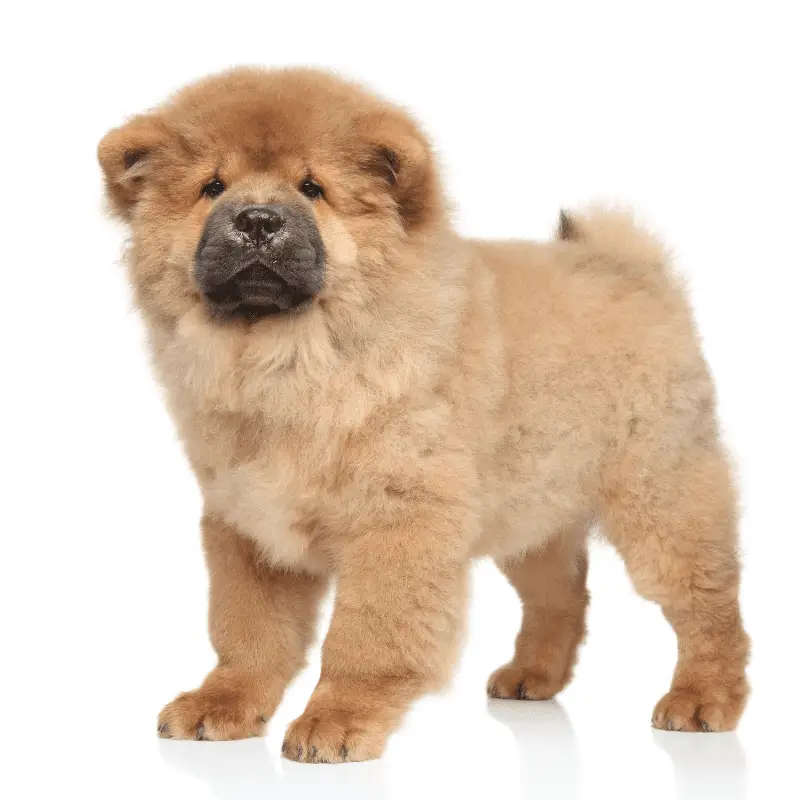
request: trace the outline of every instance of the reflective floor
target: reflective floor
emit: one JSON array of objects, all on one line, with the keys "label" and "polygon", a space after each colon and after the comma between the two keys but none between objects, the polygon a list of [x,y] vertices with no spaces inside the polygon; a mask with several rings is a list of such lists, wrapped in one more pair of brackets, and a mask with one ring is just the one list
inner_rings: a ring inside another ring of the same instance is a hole
[{"label": "reflective floor", "polygon": [[[607,754],[599,765],[597,756],[582,758],[581,747],[592,747],[590,738],[580,742],[562,705],[556,702],[528,703],[488,700],[485,720],[464,737],[476,740],[472,751],[454,740],[420,754],[421,742],[391,749],[383,761],[342,765],[301,765],[278,758],[270,742],[251,740],[229,743],[203,743],[164,741],[157,744],[161,767],[172,773],[170,781],[192,790],[192,796],[244,800],[267,797],[392,798],[422,798],[443,796],[545,798],[565,800],[604,796],[613,790],[617,797],[677,798],[688,800],[715,798],[730,800],[763,796],[755,786],[748,793],[745,753],[737,735],[674,734],[657,731],[642,731],[641,745],[632,752],[625,748],[610,748],[606,738],[600,746]],[[396,750],[406,750],[410,760],[401,757]],[[482,741],[493,736],[494,744]]]}]

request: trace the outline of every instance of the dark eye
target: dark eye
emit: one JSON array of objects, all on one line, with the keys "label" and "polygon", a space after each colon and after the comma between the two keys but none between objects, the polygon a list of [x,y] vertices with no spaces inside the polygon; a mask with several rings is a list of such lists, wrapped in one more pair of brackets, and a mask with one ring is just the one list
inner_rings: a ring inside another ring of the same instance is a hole
[{"label": "dark eye", "polygon": [[307,178],[299,187],[300,192],[310,199],[317,199],[323,195],[323,191],[321,187],[313,181]]},{"label": "dark eye", "polygon": [[201,195],[210,199],[216,198],[224,192],[226,187],[219,179],[216,178],[204,186],[201,191]]}]

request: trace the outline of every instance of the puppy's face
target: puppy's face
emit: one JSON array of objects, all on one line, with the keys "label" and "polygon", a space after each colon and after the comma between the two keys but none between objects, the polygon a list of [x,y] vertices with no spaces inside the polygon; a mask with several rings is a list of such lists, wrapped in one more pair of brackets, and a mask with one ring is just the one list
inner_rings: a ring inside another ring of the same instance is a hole
[{"label": "puppy's face", "polygon": [[339,303],[368,305],[371,295],[391,290],[398,253],[443,226],[442,202],[428,144],[408,117],[359,88],[322,73],[309,70],[264,71],[236,70],[187,87],[157,111],[140,116],[105,136],[98,149],[111,207],[131,225],[133,250],[130,265],[138,299],[152,314],[175,319],[199,304],[214,323],[255,323],[263,318],[295,315]]}]

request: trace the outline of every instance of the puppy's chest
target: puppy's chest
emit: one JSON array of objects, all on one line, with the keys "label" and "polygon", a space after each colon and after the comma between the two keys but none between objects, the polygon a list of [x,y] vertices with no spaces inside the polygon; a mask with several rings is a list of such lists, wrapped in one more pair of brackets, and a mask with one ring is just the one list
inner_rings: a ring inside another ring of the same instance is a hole
[{"label": "puppy's chest", "polygon": [[314,525],[308,502],[303,502],[308,493],[299,483],[289,462],[279,458],[269,462],[258,460],[209,469],[201,481],[207,509],[256,542],[266,558],[274,564],[320,572],[324,566],[323,554],[314,546]]},{"label": "puppy's chest", "polygon": [[206,417],[194,419],[198,434],[190,438],[194,445],[190,449],[204,496],[206,509],[256,542],[265,557],[276,565],[318,571],[324,568],[323,555],[314,544],[316,509],[314,486],[319,478],[307,451],[282,441],[262,425],[256,426],[234,415]]}]

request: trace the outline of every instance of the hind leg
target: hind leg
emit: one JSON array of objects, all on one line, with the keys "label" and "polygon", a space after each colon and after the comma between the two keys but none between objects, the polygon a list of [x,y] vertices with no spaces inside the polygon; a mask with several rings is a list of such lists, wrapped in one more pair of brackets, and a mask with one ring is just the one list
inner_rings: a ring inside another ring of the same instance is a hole
[{"label": "hind leg", "polygon": [[620,472],[614,486],[605,492],[604,531],[623,557],[635,588],[646,598],[659,604],[678,637],[678,658],[670,690],[656,705],[651,722],[658,729],[693,731],[728,731],[734,729],[744,708],[748,690],[745,674],[749,643],[742,625],[738,601],[739,583],[736,500],[725,458],[713,449],[705,448],[688,454],[674,466],[654,474],[641,465]]},{"label": "hind leg", "polygon": [[491,697],[534,700],[549,699],[563,689],[571,678],[578,647],[585,634],[585,614],[588,603],[586,584],[587,563],[586,552],[586,529],[576,530],[552,539],[541,549],[498,564],[520,596],[523,609],[522,625],[516,640],[515,653],[511,662],[495,671],[489,679],[487,690]]}]

